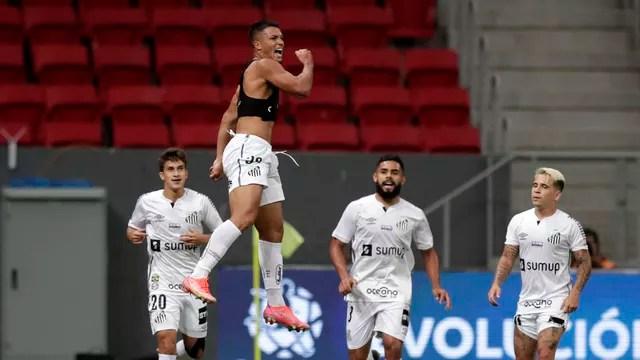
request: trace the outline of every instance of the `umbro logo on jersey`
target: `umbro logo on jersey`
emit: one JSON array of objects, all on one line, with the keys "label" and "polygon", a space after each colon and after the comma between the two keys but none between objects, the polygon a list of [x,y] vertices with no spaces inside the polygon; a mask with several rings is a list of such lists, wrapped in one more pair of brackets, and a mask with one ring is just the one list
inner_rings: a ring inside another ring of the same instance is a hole
[{"label": "umbro logo on jersey", "polygon": [[195,211],[191,213],[185,218],[185,222],[189,224],[197,224],[198,222],[198,213],[199,212]]},{"label": "umbro logo on jersey", "polygon": [[526,239],[528,236],[528,234],[523,232],[518,234],[518,238],[522,241],[526,240]]},{"label": "umbro logo on jersey", "polygon": [[261,171],[260,167],[257,166],[252,169],[248,171],[248,175],[253,177],[257,177],[261,176]]},{"label": "umbro logo on jersey", "polygon": [[364,244],[363,246],[363,250],[361,254],[361,256],[372,256],[372,245],[370,244]]},{"label": "umbro logo on jersey", "polygon": [[547,238],[547,242],[548,242],[554,245],[558,245],[560,243],[561,237],[561,235],[558,231]]},{"label": "umbro logo on jersey", "polygon": [[408,229],[409,221],[408,219],[404,219],[400,221],[399,221],[395,224],[396,228],[401,231],[405,231]]}]

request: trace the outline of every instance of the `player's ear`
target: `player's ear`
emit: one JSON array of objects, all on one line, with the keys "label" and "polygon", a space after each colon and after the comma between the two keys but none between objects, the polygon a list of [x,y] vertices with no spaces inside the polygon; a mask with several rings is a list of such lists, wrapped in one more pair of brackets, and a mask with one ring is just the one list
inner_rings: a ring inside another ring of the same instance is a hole
[{"label": "player's ear", "polygon": [[558,190],[556,190],[556,192],[554,196],[555,200],[556,201],[557,201],[561,198],[562,194],[562,192]]},{"label": "player's ear", "polygon": [[166,180],[165,179],[164,173],[163,172],[159,172],[159,176],[162,181]]}]

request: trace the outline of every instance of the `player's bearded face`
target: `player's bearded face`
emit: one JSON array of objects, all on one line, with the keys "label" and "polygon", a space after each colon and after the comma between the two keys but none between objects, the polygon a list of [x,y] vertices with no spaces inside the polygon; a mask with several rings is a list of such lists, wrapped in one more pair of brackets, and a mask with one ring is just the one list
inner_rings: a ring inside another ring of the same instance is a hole
[{"label": "player's bearded face", "polygon": [[374,181],[377,193],[384,199],[392,199],[399,196],[403,184],[405,179],[399,164],[393,161],[385,161],[380,164],[374,175]]}]

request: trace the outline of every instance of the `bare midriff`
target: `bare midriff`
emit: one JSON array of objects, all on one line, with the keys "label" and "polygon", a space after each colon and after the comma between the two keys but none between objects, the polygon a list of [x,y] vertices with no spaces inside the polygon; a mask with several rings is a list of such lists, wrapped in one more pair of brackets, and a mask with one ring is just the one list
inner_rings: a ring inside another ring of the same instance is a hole
[{"label": "bare midriff", "polygon": [[271,121],[263,121],[261,117],[255,116],[246,116],[238,118],[235,133],[249,134],[257,136],[271,143],[272,129],[275,123]]}]

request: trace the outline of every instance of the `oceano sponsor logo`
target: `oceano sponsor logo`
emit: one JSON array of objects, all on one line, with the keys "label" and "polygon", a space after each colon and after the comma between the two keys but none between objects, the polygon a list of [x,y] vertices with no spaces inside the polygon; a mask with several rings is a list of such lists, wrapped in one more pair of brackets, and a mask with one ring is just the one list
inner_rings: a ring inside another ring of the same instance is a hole
[{"label": "oceano sponsor logo", "polygon": [[395,256],[399,257],[400,258],[404,257],[406,250],[405,248],[393,247],[376,247],[376,255]]},{"label": "oceano sponsor logo", "polygon": [[528,261],[520,258],[520,271],[540,271],[553,272],[555,275],[559,271],[561,266],[559,262],[555,262],[551,263],[543,262]]},{"label": "oceano sponsor logo", "polygon": [[393,290],[386,287],[382,287],[380,288],[367,288],[366,291],[367,294],[381,296],[379,297],[385,298],[390,297],[388,298],[393,298],[397,297],[399,293],[397,290]]},{"label": "oceano sponsor logo", "polygon": [[526,300],[522,303],[524,307],[533,307],[537,309],[549,307],[552,305],[553,301],[549,299],[537,299],[533,300]]}]

